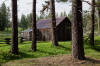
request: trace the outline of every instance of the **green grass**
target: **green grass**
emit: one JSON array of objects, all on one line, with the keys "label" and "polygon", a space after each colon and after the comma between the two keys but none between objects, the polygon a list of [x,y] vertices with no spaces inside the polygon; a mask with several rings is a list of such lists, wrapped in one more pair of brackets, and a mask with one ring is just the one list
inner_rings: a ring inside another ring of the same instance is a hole
[{"label": "green grass", "polygon": [[[10,47],[10,45],[2,44],[0,46],[0,62],[3,63],[13,60],[23,59],[28,58],[37,58],[41,57],[50,56],[64,54],[71,54],[71,42],[70,41],[66,42],[59,42],[60,47],[59,45],[58,47],[52,46],[51,42],[37,42],[37,51],[35,52],[34,53],[31,49],[31,42],[29,41],[27,41],[21,44],[19,44],[19,53],[20,51],[19,55],[14,55],[9,53],[11,45]],[[99,37],[95,37],[95,48],[91,48],[89,44],[86,42],[85,43],[85,55],[91,57],[95,58],[100,59],[100,37],[98,36]]]},{"label": "green grass", "polygon": [[[34,53],[31,49],[31,41],[27,41],[21,44],[19,44],[19,53],[20,51],[19,55],[14,55],[9,52],[11,47],[11,45],[4,44],[0,44],[0,63],[2,63],[9,62],[9,61],[22,59],[29,58],[36,58],[50,56],[64,54],[71,54],[71,42],[70,41],[64,42],[59,42],[60,47],[59,45],[58,47],[52,46],[51,42],[37,42],[37,51],[35,52]],[[87,43],[89,42],[84,41],[85,47],[85,55],[91,57],[95,58],[100,59],[100,36],[96,36],[95,39],[95,48],[91,48],[91,46]],[[1,33],[0,38],[0,42],[1,40],[1,39],[6,38],[11,38],[11,35],[8,34],[11,34],[11,29],[10,27],[8,32],[6,31],[1,32],[0,30],[0,35]],[[19,27],[19,32],[21,32],[21,30]],[[5,35],[2,35],[3,34]]]},{"label": "green grass", "polygon": [[24,42],[24,43],[19,45],[19,49],[20,53],[19,55],[13,55],[9,53],[10,49],[10,46],[8,45],[0,45],[0,52],[1,50],[0,57],[2,58],[0,58],[2,62],[6,62],[14,59],[18,59],[29,58],[33,58],[42,57],[55,55],[62,54],[70,54],[71,49],[70,46],[71,48],[70,42],[65,43],[67,42],[60,42],[59,41],[60,45],[59,47],[55,47],[51,45],[51,42],[38,42],[37,45],[37,52],[33,52],[31,49],[31,42],[27,41],[29,42]]}]

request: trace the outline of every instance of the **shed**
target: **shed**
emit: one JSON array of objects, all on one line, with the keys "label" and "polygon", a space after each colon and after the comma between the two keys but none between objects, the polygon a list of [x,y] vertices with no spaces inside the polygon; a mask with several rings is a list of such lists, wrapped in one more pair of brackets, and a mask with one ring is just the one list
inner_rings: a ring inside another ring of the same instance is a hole
[{"label": "shed", "polygon": [[[57,37],[58,41],[64,41],[71,40],[71,24],[70,20],[66,17],[59,17],[61,18],[56,18],[56,25]],[[40,19],[42,20],[38,21],[36,25],[37,25],[37,40],[40,41],[50,41],[51,39],[51,19]],[[33,39],[32,38],[32,28],[30,28],[24,31],[22,31],[21,36],[26,39],[29,40]]]}]

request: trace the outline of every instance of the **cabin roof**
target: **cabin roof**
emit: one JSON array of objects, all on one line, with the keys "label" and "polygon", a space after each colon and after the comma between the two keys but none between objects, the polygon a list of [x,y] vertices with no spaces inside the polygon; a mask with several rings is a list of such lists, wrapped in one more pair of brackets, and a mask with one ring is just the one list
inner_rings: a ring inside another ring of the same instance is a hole
[{"label": "cabin roof", "polygon": [[[40,29],[51,28],[51,19],[40,19],[42,20],[38,21],[36,25],[37,25],[37,29]],[[59,17],[61,18],[56,18],[56,25],[57,27],[60,23],[64,22],[62,21],[66,19],[69,20],[67,17]],[[30,28],[28,29],[21,32],[28,32],[32,31],[32,28]]]},{"label": "cabin roof", "polygon": [[28,32],[32,31],[32,28],[30,28],[28,29],[21,32]]},{"label": "cabin roof", "polygon": [[[37,29],[42,29],[47,28],[51,28],[51,19],[41,19],[41,20],[37,22]],[[63,22],[64,19],[68,17],[59,17],[61,18],[56,18],[56,26],[57,26],[62,22]]]}]

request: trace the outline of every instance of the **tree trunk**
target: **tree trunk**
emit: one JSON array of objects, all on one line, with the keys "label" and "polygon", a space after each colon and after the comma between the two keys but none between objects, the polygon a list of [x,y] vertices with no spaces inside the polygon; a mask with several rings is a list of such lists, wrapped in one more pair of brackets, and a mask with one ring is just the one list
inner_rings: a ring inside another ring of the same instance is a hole
[{"label": "tree trunk", "polygon": [[95,3],[95,0],[92,0],[92,4],[91,17],[91,29],[90,38],[90,42],[91,46],[94,46],[94,32],[95,20],[95,5],[94,7]]},{"label": "tree trunk", "polygon": [[18,28],[17,15],[17,0],[12,0],[12,40],[11,53],[14,54],[18,54]]},{"label": "tree trunk", "polygon": [[72,57],[80,60],[84,60],[85,59],[84,52],[83,39],[83,29],[82,25],[83,27],[82,18],[82,1],[80,0],[73,0],[72,3]]},{"label": "tree trunk", "polygon": [[33,0],[33,9],[32,13],[33,11],[32,16],[32,50],[35,51],[36,51],[36,0]]},{"label": "tree trunk", "polygon": [[100,35],[100,10],[98,10],[98,35]]},{"label": "tree trunk", "polygon": [[54,46],[58,46],[57,36],[56,31],[56,23],[55,10],[55,0],[50,0],[50,4],[51,8],[50,11],[51,9],[51,26],[52,38],[52,43]]},{"label": "tree trunk", "polygon": [[[100,37],[100,7],[96,7],[96,13],[98,24],[98,34]],[[100,5],[100,0],[95,0],[98,4],[96,5]]]}]

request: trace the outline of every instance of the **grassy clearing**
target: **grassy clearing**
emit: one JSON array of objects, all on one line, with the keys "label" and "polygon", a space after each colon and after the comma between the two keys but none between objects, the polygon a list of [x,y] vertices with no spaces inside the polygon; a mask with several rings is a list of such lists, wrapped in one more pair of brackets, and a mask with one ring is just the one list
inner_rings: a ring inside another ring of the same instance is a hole
[{"label": "grassy clearing", "polygon": [[[19,44],[19,53],[20,51],[19,55],[14,55],[9,53],[11,46],[6,44],[0,44],[0,63],[4,63],[14,60],[31,59],[29,58],[39,58],[49,56],[59,55],[66,54],[71,54],[71,42],[70,41],[64,42],[59,42],[60,46],[57,47],[53,46],[52,46],[51,42],[37,42],[37,52],[33,52],[31,49],[31,41],[27,41],[21,44]],[[93,58],[100,59],[100,36],[96,36],[95,39],[95,48],[91,48],[91,46],[87,43],[89,42],[84,41],[85,47],[85,55]],[[9,32],[5,31],[4,32],[0,32],[1,36],[0,34],[0,39],[5,38],[11,38],[11,35],[8,34],[11,34],[11,29],[10,27]],[[19,32],[20,34],[21,30],[19,27]]]},{"label": "grassy clearing", "polygon": [[[31,49],[31,42],[29,41],[27,41],[21,44],[19,44],[19,51],[20,51],[19,55],[14,55],[9,53],[10,49],[10,45],[2,44],[0,44],[0,63],[4,63],[12,60],[16,60],[28,58],[36,58],[50,56],[56,55],[67,54],[71,54],[71,42],[70,41],[64,42],[59,42],[60,46],[56,47],[51,45],[51,42],[38,42],[37,45],[37,52],[33,52]],[[89,44],[86,42],[85,43],[85,55],[90,57],[100,59],[100,37],[98,36],[99,37],[95,37],[95,48],[91,48]]]},{"label": "grassy clearing", "polygon": [[2,58],[0,58],[2,62],[5,62],[16,59],[30,58],[33,58],[42,57],[55,55],[62,54],[70,54],[71,49],[70,46],[71,48],[70,42],[67,42],[67,45],[66,42],[60,42],[59,41],[60,45],[61,46],[57,47],[52,46],[50,42],[38,42],[37,47],[37,52],[33,52],[31,49],[31,42],[24,42],[24,43],[19,45],[19,49],[20,53],[19,55],[15,55],[9,54],[10,48],[10,46],[8,45],[0,45],[0,52],[1,50],[0,57]]}]

